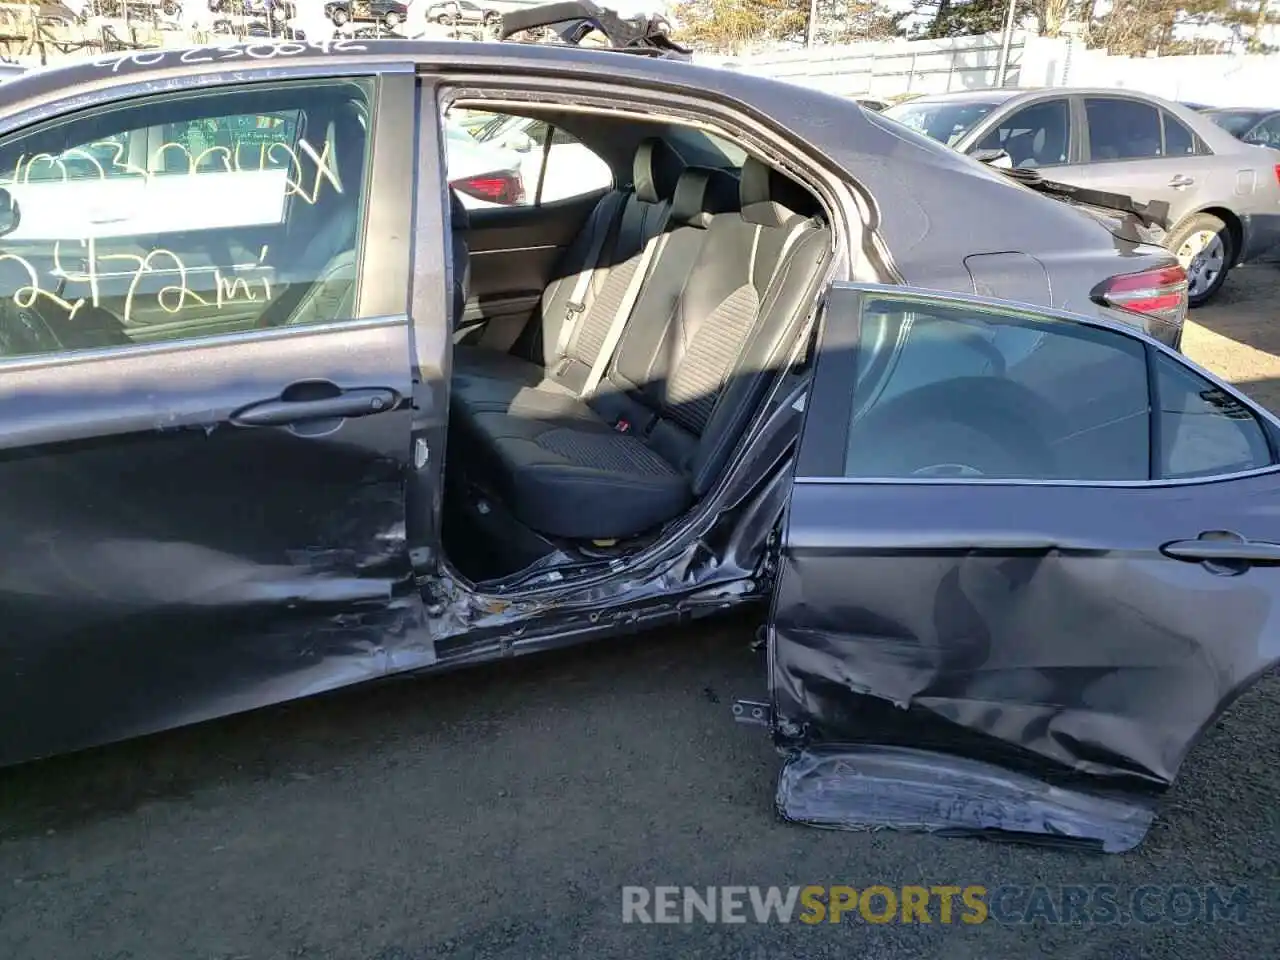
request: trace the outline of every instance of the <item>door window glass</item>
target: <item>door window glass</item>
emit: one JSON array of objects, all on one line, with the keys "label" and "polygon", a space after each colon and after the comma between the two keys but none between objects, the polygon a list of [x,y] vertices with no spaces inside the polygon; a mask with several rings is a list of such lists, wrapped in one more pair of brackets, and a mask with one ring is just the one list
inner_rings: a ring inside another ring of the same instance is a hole
[{"label": "door window glass", "polygon": [[1133,100],[1108,98],[1085,98],[1085,107],[1088,126],[1091,160],[1098,161],[1155,158],[1162,155],[1162,139],[1160,113],[1154,106]]},{"label": "door window glass", "polygon": [[1060,99],[1034,104],[1015,112],[986,134],[974,149],[979,150],[1000,149],[1007,153],[1016,168],[1034,168],[1067,163],[1070,155],[1070,123],[1068,101]]},{"label": "door window glass", "polygon": [[569,199],[609,189],[613,183],[613,174],[607,163],[568,132],[539,120],[508,114],[469,110],[451,110],[445,120],[447,170],[449,181],[467,208],[531,205]]},{"label": "door window glass", "polygon": [[1263,428],[1252,412],[1227,393],[1167,356],[1160,355],[1155,358],[1159,404],[1159,460],[1161,477],[1171,479],[1228,474],[1269,466],[1271,455]]},{"label": "door window glass", "polygon": [[1164,155],[1172,157],[1194,155],[1200,152],[1198,139],[1188,127],[1170,114],[1161,112],[1164,126]]},{"label": "door window glass", "polygon": [[922,303],[892,297],[871,297],[864,308],[859,339],[856,382],[845,456],[845,476],[860,478],[949,478],[1108,481],[1147,480],[1150,472],[1148,390],[1144,344],[1119,333],[1058,320],[987,310],[976,306]]},{"label": "door window glass", "polygon": [[201,337],[264,327],[348,319],[354,313],[356,248],[363,206],[371,85],[343,80],[233,88],[193,95],[158,97],[54,121],[0,140],[0,182],[18,207],[17,225],[0,239],[0,357]]}]

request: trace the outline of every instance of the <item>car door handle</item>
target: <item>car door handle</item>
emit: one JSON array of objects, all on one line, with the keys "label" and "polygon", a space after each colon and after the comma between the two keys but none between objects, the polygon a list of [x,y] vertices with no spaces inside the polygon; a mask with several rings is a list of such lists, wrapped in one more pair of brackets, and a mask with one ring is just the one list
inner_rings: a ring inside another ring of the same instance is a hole
[{"label": "car door handle", "polygon": [[1169,182],[1169,186],[1176,189],[1180,189],[1192,186],[1195,182],[1194,178],[1189,177],[1182,175],[1175,175]]},{"label": "car door handle", "polygon": [[256,403],[237,412],[230,419],[235,425],[261,427],[284,426],[306,421],[336,420],[373,415],[393,409],[398,405],[399,396],[395,391],[384,388],[363,388],[343,391],[333,396],[308,399],[289,399],[287,393],[280,398]]},{"label": "car door handle", "polygon": [[1170,558],[1188,562],[1213,563],[1218,562],[1238,562],[1263,565],[1280,565],[1280,543],[1248,540],[1233,534],[1217,534],[1211,537],[1202,536],[1196,539],[1174,541],[1162,545],[1161,552]]}]

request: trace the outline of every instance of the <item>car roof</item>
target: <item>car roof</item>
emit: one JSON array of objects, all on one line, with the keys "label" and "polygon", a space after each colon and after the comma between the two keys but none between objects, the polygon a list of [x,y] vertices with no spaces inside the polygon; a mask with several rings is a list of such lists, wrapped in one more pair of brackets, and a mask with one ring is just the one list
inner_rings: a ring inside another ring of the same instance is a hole
[{"label": "car roof", "polygon": [[1207,109],[1206,112],[1215,113],[1232,113],[1259,116],[1268,115],[1280,111],[1280,108],[1246,107],[1213,107]]}]

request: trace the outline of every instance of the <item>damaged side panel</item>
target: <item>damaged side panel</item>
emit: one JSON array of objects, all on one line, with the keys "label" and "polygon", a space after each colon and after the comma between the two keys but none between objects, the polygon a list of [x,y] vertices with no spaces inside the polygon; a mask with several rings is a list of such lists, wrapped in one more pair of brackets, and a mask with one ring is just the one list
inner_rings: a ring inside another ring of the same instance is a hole
[{"label": "damaged side panel", "polygon": [[[1141,484],[860,481],[845,479],[813,446],[845,439],[810,423],[801,441],[799,478],[793,488],[771,625],[771,680],[776,737],[788,757],[776,800],[784,818],[825,826],[859,829],[882,827],[1084,841],[1112,851],[1132,848],[1144,837],[1158,795],[1172,782],[1189,750],[1238,694],[1280,659],[1280,476],[1273,469],[1205,481]],[[815,374],[814,404],[832,387],[824,355]]]}]

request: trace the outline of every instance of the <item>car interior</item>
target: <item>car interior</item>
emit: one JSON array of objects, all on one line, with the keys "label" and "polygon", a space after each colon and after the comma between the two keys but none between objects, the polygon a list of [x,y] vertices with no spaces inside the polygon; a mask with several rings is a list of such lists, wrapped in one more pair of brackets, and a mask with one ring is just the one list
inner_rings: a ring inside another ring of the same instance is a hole
[{"label": "car interior", "polygon": [[531,105],[521,109],[567,131],[608,161],[615,174],[615,189],[552,204],[466,210],[455,193],[451,207],[455,330],[443,517],[444,551],[456,570],[475,583],[499,580],[532,567],[615,559],[652,543],[712,491],[776,378],[785,371],[813,310],[833,245],[827,219],[815,194],[784,173],[719,136],[665,121],[578,113]]}]

